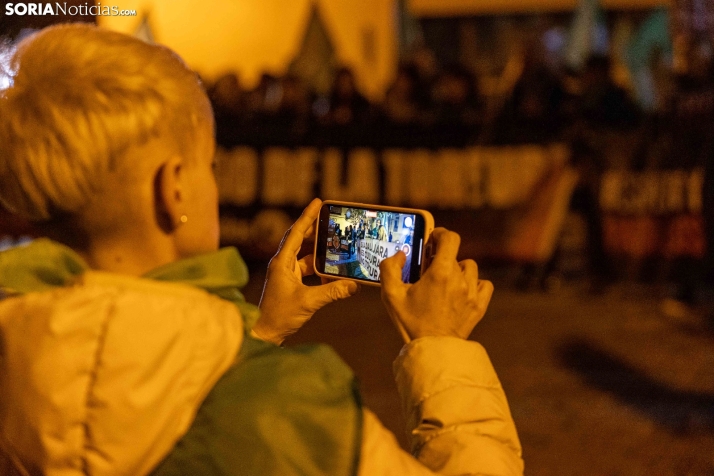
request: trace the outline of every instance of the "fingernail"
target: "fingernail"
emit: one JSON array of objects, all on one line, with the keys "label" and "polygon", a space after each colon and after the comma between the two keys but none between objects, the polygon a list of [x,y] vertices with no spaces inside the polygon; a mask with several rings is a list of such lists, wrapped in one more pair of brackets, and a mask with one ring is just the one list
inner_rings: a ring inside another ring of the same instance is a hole
[{"label": "fingernail", "polygon": [[358,284],[354,282],[348,282],[347,285],[347,290],[349,294],[350,295],[354,295],[358,292],[360,288]]}]

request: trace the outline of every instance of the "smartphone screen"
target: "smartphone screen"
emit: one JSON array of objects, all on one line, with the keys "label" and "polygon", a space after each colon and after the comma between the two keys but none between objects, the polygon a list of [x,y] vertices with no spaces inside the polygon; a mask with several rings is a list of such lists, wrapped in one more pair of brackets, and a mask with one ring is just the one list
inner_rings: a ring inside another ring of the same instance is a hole
[{"label": "smartphone screen", "polygon": [[321,210],[318,226],[318,242],[316,248],[316,266],[321,274],[350,278],[370,282],[379,282],[380,274],[379,264],[385,259],[392,256],[401,250],[407,256],[401,279],[405,282],[416,282],[420,275],[424,242],[424,220],[423,215],[394,211],[327,204]]}]

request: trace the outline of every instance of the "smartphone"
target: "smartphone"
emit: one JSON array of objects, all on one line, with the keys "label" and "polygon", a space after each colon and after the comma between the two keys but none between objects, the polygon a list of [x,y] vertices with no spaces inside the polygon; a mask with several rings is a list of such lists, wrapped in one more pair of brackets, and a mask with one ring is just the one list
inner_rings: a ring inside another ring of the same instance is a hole
[{"label": "smartphone", "polygon": [[380,272],[379,265],[381,261],[394,255],[400,250],[406,254],[406,261],[403,271],[402,278],[405,283],[415,283],[426,269],[431,256],[431,245],[428,240],[434,227],[434,218],[428,211],[424,210],[334,201],[325,201],[321,208],[316,229],[314,260],[315,272],[319,277],[349,279],[366,284],[380,285]]}]

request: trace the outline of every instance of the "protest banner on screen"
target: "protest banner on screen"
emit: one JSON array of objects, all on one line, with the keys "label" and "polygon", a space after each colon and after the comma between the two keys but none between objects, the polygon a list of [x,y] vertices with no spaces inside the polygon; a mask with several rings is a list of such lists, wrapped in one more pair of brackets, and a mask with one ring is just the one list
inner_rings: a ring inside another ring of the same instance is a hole
[{"label": "protest banner on screen", "polygon": [[[412,255],[410,245],[396,243],[369,238],[365,238],[358,241],[357,247],[359,256],[359,262],[365,275],[374,280],[379,280],[380,274],[379,264],[386,258],[393,256],[400,250],[404,251],[407,256],[406,262],[403,268],[406,272],[410,267]],[[404,275],[403,279],[408,281],[408,275]]]}]

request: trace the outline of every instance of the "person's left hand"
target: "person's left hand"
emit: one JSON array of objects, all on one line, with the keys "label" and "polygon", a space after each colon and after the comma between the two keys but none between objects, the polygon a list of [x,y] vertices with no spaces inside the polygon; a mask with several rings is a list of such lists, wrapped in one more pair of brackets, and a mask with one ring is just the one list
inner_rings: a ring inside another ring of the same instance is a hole
[{"label": "person's left hand", "polygon": [[286,233],[275,256],[270,261],[259,308],[262,314],[251,331],[260,339],[280,345],[284,339],[298,330],[318,310],[330,302],[349,297],[358,292],[359,286],[354,281],[340,280],[316,286],[306,286],[302,281],[302,277],[314,274],[313,254],[309,254],[301,259],[297,259],[303,241],[313,237],[317,218],[322,203],[320,199],[314,199],[306,208],[298,219]]}]

